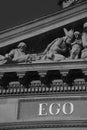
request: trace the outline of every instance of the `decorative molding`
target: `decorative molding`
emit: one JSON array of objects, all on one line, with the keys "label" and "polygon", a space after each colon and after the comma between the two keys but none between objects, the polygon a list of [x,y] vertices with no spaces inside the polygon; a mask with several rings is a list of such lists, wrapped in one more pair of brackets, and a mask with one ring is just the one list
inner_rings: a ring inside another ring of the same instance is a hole
[{"label": "decorative molding", "polygon": [[41,122],[33,122],[35,123],[29,122],[27,122],[23,123],[25,122],[19,123],[12,123],[4,124],[0,125],[0,130],[6,130],[10,129],[8,130],[17,129],[34,129],[49,128],[87,128],[87,121],[61,121],[63,122],[59,121],[60,122],[56,121],[58,122],[43,122],[41,125]]},{"label": "decorative molding", "polygon": [[[70,93],[68,94],[76,93],[74,94],[83,93],[87,93],[87,86],[86,75],[83,75],[83,78],[73,80],[72,83],[72,85],[68,84],[66,80],[67,78],[67,73],[68,75],[70,70],[72,70],[72,74],[74,69],[75,70],[78,72],[78,70],[81,70],[83,74],[87,72],[87,61],[79,60],[71,60],[69,61],[52,62],[48,63],[47,62],[41,63],[23,64],[15,64],[15,67],[12,63],[12,65],[2,65],[0,66],[0,70],[1,78],[5,72],[6,73],[9,75],[10,72],[14,72],[17,73],[18,76],[20,76],[18,81],[13,81],[9,83],[10,84],[6,86],[6,90],[4,87],[2,83],[3,82],[2,80],[0,81],[1,85],[0,90],[0,96],[10,96],[19,95],[17,96],[24,95],[33,95],[33,94],[37,95],[42,94],[42,95],[46,93],[49,94],[55,94],[53,93],[60,94],[65,94]],[[26,73],[27,72],[33,72],[31,71],[35,72],[39,72],[36,74],[41,74],[41,77],[37,80],[33,79],[30,83],[26,84],[22,81],[23,76],[27,76]],[[51,72],[56,71],[58,71],[58,75],[59,74],[62,74],[62,76],[60,75],[60,79],[59,80],[56,76],[57,79],[51,79],[53,80],[49,83],[47,83],[46,78],[47,71]],[[46,80],[46,84],[45,82]],[[5,83],[5,80],[4,81]]]},{"label": "decorative molding", "polygon": [[23,73],[29,71],[36,71],[42,73],[47,71],[58,70],[63,72],[63,71],[67,73],[70,69],[71,70],[76,69],[74,70],[79,69],[86,71],[87,69],[87,61],[82,59],[78,59],[76,60],[70,60],[66,61],[68,60],[57,62],[38,62],[26,64],[17,64],[13,65],[9,64],[0,65],[0,73],[11,72],[16,72],[20,73],[21,72]]},{"label": "decorative molding", "polygon": [[69,128],[69,127],[73,128],[77,127],[76,128],[80,127],[84,128],[82,127],[86,128],[87,126],[87,122],[82,123],[78,121],[78,122],[75,123],[74,121],[72,125],[70,125],[70,122],[67,122],[63,121],[64,124],[60,124],[62,123],[58,124],[57,122],[55,123],[50,122],[52,123],[48,123],[44,124],[44,123],[40,125],[39,126],[37,122],[34,124],[28,122],[24,124],[24,123],[17,124],[19,123],[14,124],[16,123],[12,124],[14,123],[8,124],[3,124],[0,126],[0,130],[9,130],[7,129],[11,130],[14,129],[19,129],[17,130],[22,129],[33,129],[37,128],[35,129],[46,128]]},{"label": "decorative molding", "polygon": [[70,95],[75,94],[73,95],[83,94],[87,94],[87,83],[82,84],[78,84],[71,86],[68,85],[64,83],[61,85],[51,85],[51,87],[46,87],[48,86],[41,84],[43,85],[37,84],[33,86],[32,85],[27,88],[22,85],[16,86],[17,85],[13,85],[13,87],[10,87],[6,89],[2,88],[0,88],[0,97],[5,97],[3,96],[7,97],[5,96],[9,97],[7,96],[11,97],[18,96],[18,97],[23,96],[33,96],[38,95],[36,96],[43,95],[51,95],[56,94],[60,95],[64,94],[62,95],[68,95],[66,94]]}]

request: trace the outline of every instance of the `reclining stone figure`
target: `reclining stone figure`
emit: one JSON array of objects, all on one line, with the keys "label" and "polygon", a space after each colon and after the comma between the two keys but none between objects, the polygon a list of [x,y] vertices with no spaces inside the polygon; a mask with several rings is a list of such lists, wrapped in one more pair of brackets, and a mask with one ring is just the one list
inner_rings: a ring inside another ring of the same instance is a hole
[{"label": "reclining stone figure", "polygon": [[26,54],[26,49],[27,47],[25,43],[24,42],[20,42],[16,49],[11,50],[8,54],[5,55],[5,59],[7,59],[7,61],[14,62],[14,63],[18,63],[29,62],[30,64],[31,60],[30,54]]},{"label": "reclining stone figure", "polygon": [[64,28],[65,36],[60,38],[58,38],[53,41],[48,45],[46,49],[43,53],[44,57],[43,55],[42,60],[50,60],[55,61],[64,60],[66,57],[66,53],[69,53],[70,48],[73,37],[73,30],[71,29],[70,31],[66,31],[68,30]]}]

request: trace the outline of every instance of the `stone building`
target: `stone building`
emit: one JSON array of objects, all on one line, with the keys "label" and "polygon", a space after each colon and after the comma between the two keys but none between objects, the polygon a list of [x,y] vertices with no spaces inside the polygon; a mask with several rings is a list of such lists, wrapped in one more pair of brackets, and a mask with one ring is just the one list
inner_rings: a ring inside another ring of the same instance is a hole
[{"label": "stone building", "polygon": [[[10,29],[0,35],[0,50],[2,58],[0,61],[1,65],[0,66],[0,129],[3,130],[62,130],[87,130],[87,109],[86,111],[87,103],[87,59],[80,58],[84,48],[82,47],[77,59],[69,59],[70,53],[62,60],[55,60],[51,59],[43,60],[40,58],[44,56],[44,52],[50,43],[56,39],[65,36],[63,29],[65,28],[68,30],[78,31],[83,35],[83,26],[87,21],[87,1],[85,0],[84,1],[78,0],[76,3],[65,8],[62,8],[57,12],[51,15],[49,15],[33,22],[26,23],[21,26]],[[29,60],[24,62],[13,62],[12,59],[8,60],[8,56],[10,51],[14,49],[18,46],[20,42],[26,43],[27,47],[26,51],[29,56]]]}]

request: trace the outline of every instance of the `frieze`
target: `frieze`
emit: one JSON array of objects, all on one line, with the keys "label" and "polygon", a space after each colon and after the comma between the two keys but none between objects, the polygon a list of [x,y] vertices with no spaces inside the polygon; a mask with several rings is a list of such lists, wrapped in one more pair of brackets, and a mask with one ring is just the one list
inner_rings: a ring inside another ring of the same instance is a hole
[{"label": "frieze", "polygon": [[[78,96],[74,97],[72,95],[70,99],[68,96],[66,97],[49,97],[46,96],[46,97],[30,99],[25,99],[19,100],[18,107],[18,118],[16,118],[20,121],[24,120],[27,121],[55,121],[59,120],[57,121],[64,120],[71,120],[75,121],[79,120],[79,121],[81,120],[86,121],[87,119],[86,107],[84,107],[84,105],[86,106],[87,104],[86,98],[85,96],[81,97]],[[80,111],[80,116],[79,114]],[[33,107],[33,111],[32,109]]]},{"label": "frieze", "polygon": [[[17,118],[16,119],[14,123],[12,119],[9,123],[9,118],[7,122],[0,123],[0,129],[35,129],[39,129],[44,128],[44,129],[48,128],[55,129],[62,128],[60,129],[67,128],[75,129],[83,128],[87,128],[87,113],[86,109],[87,103],[87,97],[85,96],[52,96],[46,96],[44,97],[25,98],[20,98],[18,104]],[[13,102],[15,100],[14,98]],[[2,110],[5,111],[5,109]],[[11,103],[12,105],[12,100]]]}]

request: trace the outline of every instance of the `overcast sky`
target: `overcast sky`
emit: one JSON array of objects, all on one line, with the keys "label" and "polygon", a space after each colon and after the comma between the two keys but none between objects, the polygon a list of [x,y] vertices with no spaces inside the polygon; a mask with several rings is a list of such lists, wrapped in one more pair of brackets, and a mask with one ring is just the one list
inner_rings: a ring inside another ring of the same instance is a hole
[{"label": "overcast sky", "polygon": [[53,13],[59,10],[59,8],[57,4],[58,0],[0,0],[0,31],[10,27],[24,23],[26,21],[31,21],[37,18]]}]

